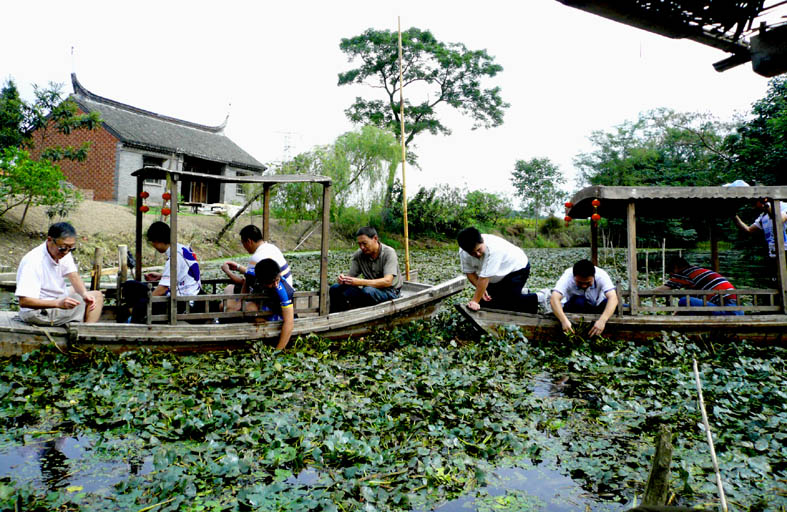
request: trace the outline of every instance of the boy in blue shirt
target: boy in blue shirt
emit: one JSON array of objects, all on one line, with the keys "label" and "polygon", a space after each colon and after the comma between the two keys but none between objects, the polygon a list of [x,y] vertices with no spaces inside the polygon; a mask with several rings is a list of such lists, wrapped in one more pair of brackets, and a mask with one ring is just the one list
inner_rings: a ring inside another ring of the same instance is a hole
[{"label": "boy in blue shirt", "polygon": [[253,286],[248,290],[248,283],[253,280],[246,278],[243,292],[260,293],[264,290],[273,290],[273,298],[263,300],[260,306],[260,311],[269,311],[273,314],[266,320],[273,321],[282,321],[282,329],[276,349],[283,350],[288,344],[294,325],[294,310],[293,301],[294,289],[281,276],[281,269],[274,259],[267,258],[260,261],[255,265],[254,272]]}]

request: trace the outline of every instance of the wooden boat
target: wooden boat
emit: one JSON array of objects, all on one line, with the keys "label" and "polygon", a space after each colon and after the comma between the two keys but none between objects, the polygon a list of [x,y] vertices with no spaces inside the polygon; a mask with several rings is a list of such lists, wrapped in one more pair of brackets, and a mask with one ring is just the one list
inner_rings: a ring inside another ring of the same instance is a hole
[{"label": "wooden boat", "polygon": [[[90,324],[73,323],[60,327],[40,327],[21,322],[15,312],[0,311],[0,356],[20,354],[51,343],[63,350],[95,347],[102,347],[118,352],[144,347],[172,351],[204,351],[247,347],[252,343],[278,340],[282,322],[257,322],[258,318],[266,316],[265,312],[191,312],[188,305],[183,313],[178,313],[177,302],[191,303],[203,301],[209,304],[232,298],[253,299],[257,296],[217,294],[228,280],[203,280],[203,290],[213,292],[203,295],[179,297],[175,288],[168,297],[153,297],[149,303],[165,303],[168,313],[155,315],[149,310],[146,324],[116,323],[114,306],[106,306],[100,322]],[[404,281],[400,297],[372,306],[329,315],[327,306],[328,216],[330,205],[330,178],[306,175],[246,176],[220,176],[170,170],[157,167],[146,167],[132,173],[137,179],[136,262],[143,262],[141,199],[144,179],[166,179],[172,203],[170,222],[172,247],[177,247],[177,184],[181,179],[243,183],[261,183],[263,187],[263,239],[269,239],[269,196],[272,185],[284,183],[315,183],[323,185],[323,202],[320,287],[319,291],[297,291],[294,298],[296,317],[290,343],[299,336],[313,333],[328,338],[343,338],[365,334],[376,328],[388,328],[433,314],[442,300],[464,289],[466,279],[462,275],[436,285]],[[123,282],[127,270],[123,264],[117,282]],[[136,269],[136,279],[142,281],[142,270],[139,264]],[[177,275],[176,262],[172,257],[171,275]],[[212,323],[217,319],[221,322],[241,320],[235,323]]]},{"label": "wooden boat", "polygon": [[[640,288],[637,265],[636,230],[637,213],[650,217],[666,218],[699,213],[711,228],[711,261],[705,267],[719,271],[718,235],[712,227],[714,222],[729,220],[739,206],[752,204],[757,198],[769,198],[773,212],[780,211],[781,202],[787,199],[787,187],[615,187],[595,186],[580,190],[567,205],[567,215],[571,218],[587,218],[595,214],[608,218],[623,217],[627,222],[627,283],[618,283],[619,309],[608,321],[603,335],[612,339],[643,340],[661,337],[663,332],[677,332],[690,338],[707,337],[730,339],[745,339],[753,342],[783,344],[787,339],[787,269],[783,238],[777,236],[777,254],[779,261],[777,288],[759,289],[735,289],[739,306],[715,306],[679,307],[671,301],[680,297],[699,297],[705,300],[714,293],[706,290],[682,290],[660,291]],[[553,340],[561,339],[562,328],[554,315],[528,314],[497,310],[470,311],[465,305],[456,305],[458,310],[479,333],[498,334],[500,328],[509,325],[520,327],[526,337]],[[598,247],[597,222],[591,219],[591,260],[597,265]],[[573,325],[592,325],[599,315],[567,314]],[[711,316],[712,311],[742,311],[740,316]],[[771,216],[777,233],[784,229],[780,216]],[[675,315],[680,312],[697,314],[697,316]]]}]

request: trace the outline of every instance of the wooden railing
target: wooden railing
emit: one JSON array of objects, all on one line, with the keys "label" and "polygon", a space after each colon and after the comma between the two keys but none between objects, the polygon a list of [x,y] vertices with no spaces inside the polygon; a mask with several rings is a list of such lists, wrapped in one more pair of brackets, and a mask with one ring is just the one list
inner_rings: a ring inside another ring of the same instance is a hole
[{"label": "wooden railing", "polygon": [[[648,290],[637,290],[637,303],[634,308],[637,314],[643,313],[647,314],[674,313],[680,312],[710,314],[714,312],[742,311],[746,314],[777,313],[782,312],[779,289],[746,289],[724,290],[681,290],[664,291]],[[618,291],[620,305],[619,312],[630,314],[631,310],[630,298],[631,294],[629,290]],[[724,296],[727,295],[737,295],[736,306],[720,306],[710,303],[710,299],[714,296]],[[685,297],[687,304],[690,298],[700,298],[703,302],[703,306],[681,306],[672,302]]]}]

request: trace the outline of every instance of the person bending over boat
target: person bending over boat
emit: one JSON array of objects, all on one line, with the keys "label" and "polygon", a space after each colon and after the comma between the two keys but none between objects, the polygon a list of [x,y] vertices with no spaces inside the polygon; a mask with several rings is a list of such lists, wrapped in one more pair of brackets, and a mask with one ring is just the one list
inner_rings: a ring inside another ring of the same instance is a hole
[{"label": "person bending over boat", "polygon": [[274,298],[263,300],[260,306],[260,311],[269,311],[273,314],[265,320],[272,321],[282,321],[282,328],[276,349],[283,350],[287,345],[290,339],[294,324],[294,313],[293,300],[294,290],[283,277],[283,273],[278,263],[274,259],[267,258],[258,262],[255,266],[254,279],[247,279],[243,286],[244,293],[259,293],[265,290],[273,290]]},{"label": "person bending over boat", "polygon": [[[760,198],[755,201],[754,206],[760,213],[756,220],[750,225],[746,225],[737,214],[734,219],[736,226],[742,231],[753,234],[761,231],[768,247],[768,254],[769,266],[771,267],[773,276],[778,276],[778,266],[776,255],[776,242],[774,234],[774,229],[773,220],[771,216],[771,202],[766,198]],[[781,214],[784,225],[784,235],[785,249],[787,252],[787,202],[781,202]]]},{"label": "person bending over boat", "polygon": [[[152,296],[159,296],[170,295],[170,261],[171,257],[170,226],[164,222],[158,221],[151,224],[147,230],[146,237],[148,241],[156,251],[166,255],[167,259],[163,267],[163,272],[150,272],[143,275],[146,282],[159,282],[152,292]],[[195,254],[190,247],[178,243],[176,251],[177,259],[177,268],[176,283],[178,296],[196,295],[201,294],[200,268]],[[123,293],[124,301],[132,311],[129,321],[135,323],[146,323],[147,295],[147,284],[132,280],[123,283]],[[205,302],[197,302],[190,311],[195,312],[204,311]],[[153,303],[155,314],[159,314],[166,307],[163,303]],[[179,312],[185,311],[186,303],[178,303]]]},{"label": "person bending over boat", "polygon": [[[76,232],[73,226],[65,221],[49,226],[47,240],[29,252],[22,258],[17,273],[15,294],[19,300],[19,315],[22,320],[31,324],[52,326],[65,324],[69,322],[81,322],[92,323],[99,320],[102,310],[105,296],[99,291],[88,291],[79,275],[72,253],[76,245]],[[65,279],[69,281],[71,287],[66,288]]]},{"label": "person bending over boat", "polygon": [[[372,227],[362,227],[355,233],[359,249],[353,254],[349,272],[338,276],[338,283],[331,286],[329,291],[330,297],[330,312],[334,313],[377,304],[384,301],[394,299],[399,296],[402,284],[402,280],[398,264],[398,258],[394,249],[380,242],[377,231]],[[364,278],[357,277],[362,274]]]},{"label": "person bending over boat", "polygon": [[[293,287],[293,277],[288,264],[282,253],[274,244],[264,241],[260,229],[253,225],[248,225],[240,230],[241,245],[250,255],[247,267],[232,261],[225,262],[220,269],[234,282],[225,288],[225,294],[235,294],[242,289],[245,283],[247,274],[253,275],[257,263],[267,258],[273,259],[279,266],[282,274],[281,278],[285,280],[289,286]],[[227,299],[223,311],[240,311],[242,301],[235,299]]]},{"label": "person bending over boat", "polygon": [[560,322],[564,331],[573,332],[572,325],[565,312],[580,313],[600,313],[600,317],[593,325],[588,334],[593,336],[602,334],[607,322],[614,312],[618,304],[618,300],[614,284],[606,271],[593,265],[591,261],[584,259],[576,262],[573,267],[566,269],[557,282],[552,291],[550,302],[553,312]]},{"label": "person bending over boat", "polygon": [[478,311],[481,307],[516,311],[535,313],[538,309],[538,296],[534,293],[521,293],[530,273],[529,259],[522,249],[500,237],[489,234],[482,234],[474,227],[468,227],[461,231],[457,237],[461,270],[475,288],[475,293],[466,306],[473,311]]},{"label": "person bending over boat", "polygon": [[[673,257],[668,262],[666,267],[670,275],[670,279],[654,290],[659,291],[666,291],[676,289],[711,290],[735,290],[734,286],[723,276],[715,271],[691,265],[683,257]],[[720,296],[723,300],[724,306],[737,306],[737,296],[732,294],[719,295],[715,294],[707,297],[706,304],[700,297],[689,297],[689,303],[690,307],[714,306],[720,306]],[[743,311],[711,311],[711,315],[742,315]],[[681,297],[678,304],[681,308],[687,305],[686,297]],[[698,312],[686,313],[687,314],[702,315]]]}]

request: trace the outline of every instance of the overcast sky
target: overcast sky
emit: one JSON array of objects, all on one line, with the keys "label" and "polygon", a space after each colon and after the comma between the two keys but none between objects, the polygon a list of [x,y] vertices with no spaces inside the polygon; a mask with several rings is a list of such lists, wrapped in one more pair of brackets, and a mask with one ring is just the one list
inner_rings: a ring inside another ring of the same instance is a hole
[{"label": "overcast sky", "polygon": [[415,140],[422,170],[407,168],[407,189],[444,183],[499,193],[511,193],[510,176],[516,160],[547,156],[561,167],[573,191],[575,171],[571,162],[577,153],[591,149],[587,138],[593,130],[608,129],[652,108],[667,107],[680,111],[708,112],[724,120],[749,111],[752,103],[765,95],[768,80],[755,74],[747,64],[719,74],[711,66],[727,54],[687,40],[672,40],[564,6],[555,0],[420,1],[380,2],[370,1],[206,2],[198,1],[72,2],[48,1],[6,3],[3,7],[3,29],[0,33],[0,78],[13,77],[25,98],[32,98],[31,83],[63,82],[71,93],[70,73],[75,70],[81,83],[93,93],[158,113],[208,125],[219,125],[230,112],[227,135],[264,164],[281,159],[288,143],[291,155],[331,141],[353,127],[343,113],[357,95],[371,97],[376,91],[362,86],[337,86],[338,74],[351,68],[339,48],[340,38],[356,36],[368,28],[396,30],[399,16],[403,30],[412,26],[430,30],[440,41],[464,43],[470,50],[486,49],[505,70],[485,86],[500,85],[503,99],[511,105],[500,128],[471,130],[471,121],[445,110],[444,118],[454,133],[450,136],[421,135]]}]

